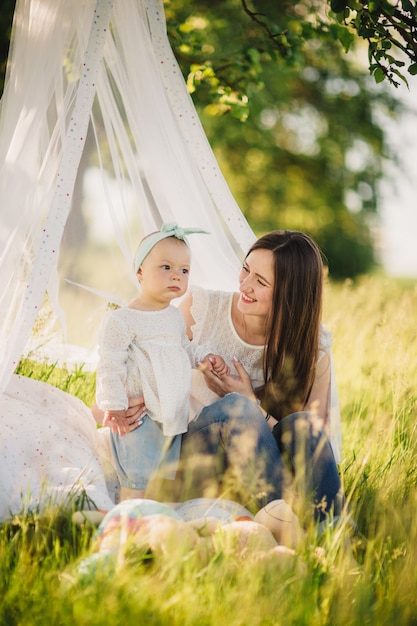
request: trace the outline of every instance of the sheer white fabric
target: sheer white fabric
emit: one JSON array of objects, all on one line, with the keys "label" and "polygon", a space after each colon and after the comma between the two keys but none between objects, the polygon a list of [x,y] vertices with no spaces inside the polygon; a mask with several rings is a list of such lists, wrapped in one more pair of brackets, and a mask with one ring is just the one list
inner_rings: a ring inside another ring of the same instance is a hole
[{"label": "sheer white fabric", "polygon": [[112,507],[118,492],[110,451],[108,429],[98,429],[89,409],[77,398],[42,382],[13,375],[1,396],[0,409],[1,434],[0,439],[0,521],[19,511],[35,509],[51,503],[64,503],[74,496],[91,499],[97,507],[106,510]]},{"label": "sheer white fabric", "polygon": [[[0,131],[0,190],[2,201],[0,224],[0,303],[2,314],[0,325],[0,343],[3,357],[0,366],[0,390],[4,388],[22,353],[42,304],[46,289],[56,302],[56,269],[62,235],[71,205],[75,178],[84,146],[88,123],[92,121],[99,153],[111,153],[110,173],[118,182],[119,196],[115,202],[107,193],[107,204],[102,209],[111,213],[115,236],[125,260],[124,274],[134,282],[131,261],[138,240],[143,233],[159,228],[162,222],[175,221],[185,226],[197,226],[210,231],[210,236],[196,236],[191,244],[194,254],[193,280],[208,287],[234,289],[239,260],[254,239],[254,235],[229,191],[206,138],[167,39],[162,1],[156,0],[90,0],[71,2],[64,0],[17,0],[5,89],[1,104]],[[133,190],[139,232],[124,233],[121,225],[128,215],[126,188]]]}]

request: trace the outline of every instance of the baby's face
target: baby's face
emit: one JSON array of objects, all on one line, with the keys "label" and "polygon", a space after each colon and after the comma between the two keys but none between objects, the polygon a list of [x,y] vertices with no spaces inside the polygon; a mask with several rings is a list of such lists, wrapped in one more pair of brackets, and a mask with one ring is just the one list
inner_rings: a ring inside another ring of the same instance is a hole
[{"label": "baby's face", "polygon": [[182,241],[174,237],[169,237],[157,243],[146,257],[143,262],[138,272],[138,276],[142,289],[142,297],[145,296],[156,304],[168,303],[172,300],[181,296],[187,291],[190,268],[190,252],[188,246]]}]

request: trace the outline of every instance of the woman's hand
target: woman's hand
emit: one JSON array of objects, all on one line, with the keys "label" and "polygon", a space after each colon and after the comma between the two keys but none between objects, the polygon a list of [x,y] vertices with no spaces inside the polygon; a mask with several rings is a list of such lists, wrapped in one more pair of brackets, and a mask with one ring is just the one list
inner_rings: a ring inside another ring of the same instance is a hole
[{"label": "woman's hand", "polygon": [[[123,429],[125,434],[134,430],[142,424],[142,417],[146,412],[146,408],[143,396],[128,399],[129,401],[129,407],[125,412]],[[95,403],[92,408],[92,412],[95,419],[98,424],[102,424],[105,426],[111,426],[107,423],[104,424],[105,414]]]},{"label": "woman's hand", "polygon": [[129,432],[127,423],[126,418],[126,410],[109,410],[104,412],[103,427],[109,427],[113,433],[118,433],[121,437]]},{"label": "woman's hand", "polygon": [[230,374],[230,369],[227,364],[221,356],[209,353],[205,358],[199,365],[203,369],[208,366],[209,369],[215,373],[219,377],[225,376]]},{"label": "woman's hand", "polygon": [[146,412],[146,408],[143,396],[138,396],[140,397],[129,398],[129,406],[126,412],[126,420],[128,424],[129,428],[129,432],[133,430],[142,424],[142,418]]},{"label": "woman's hand", "polygon": [[210,365],[210,363],[206,363],[198,369],[203,373],[207,385],[211,391],[222,397],[228,393],[235,392],[245,396],[252,400],[256,400],[250,378],[244,367],[239,360],[234,358],[233,363],[237,375],[228,374],[222,375],[217,374]]}]

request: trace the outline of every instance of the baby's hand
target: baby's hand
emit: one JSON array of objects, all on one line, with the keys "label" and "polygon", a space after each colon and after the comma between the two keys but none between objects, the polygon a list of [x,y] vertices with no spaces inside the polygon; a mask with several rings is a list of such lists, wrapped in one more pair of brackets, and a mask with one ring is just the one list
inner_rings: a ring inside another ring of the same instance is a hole
[{"label": "baby's hand", "polygon": [[210,354],[205,358],[211,363],[211,368],[215,373],[215,374],[219,376],[230,375],[230,369],[222,357],[218,355]]},{"label": "baby's hand", "polygon": [[117,433],[122,436],[129,432],[128,423],[126,419],[126,410],[109,410],[105,412],[103,422],[103,426],[108,426],[113,433]]}]

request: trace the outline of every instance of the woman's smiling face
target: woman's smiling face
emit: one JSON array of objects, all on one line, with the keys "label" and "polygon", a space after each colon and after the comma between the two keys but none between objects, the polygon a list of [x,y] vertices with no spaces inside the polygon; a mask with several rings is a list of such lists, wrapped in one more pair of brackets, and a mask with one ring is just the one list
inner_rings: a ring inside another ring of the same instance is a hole
[{"label": "woman's smiling face", "polygon": [[248,255],[243,263],[239,278],[239,285],[240,295],[237,306],[240,312],[246,315],[255,315],[265,317],[269,316],[271,309],[275,277],[274,276],[274,256],[272,250],[262,249],[255,249]]}]

